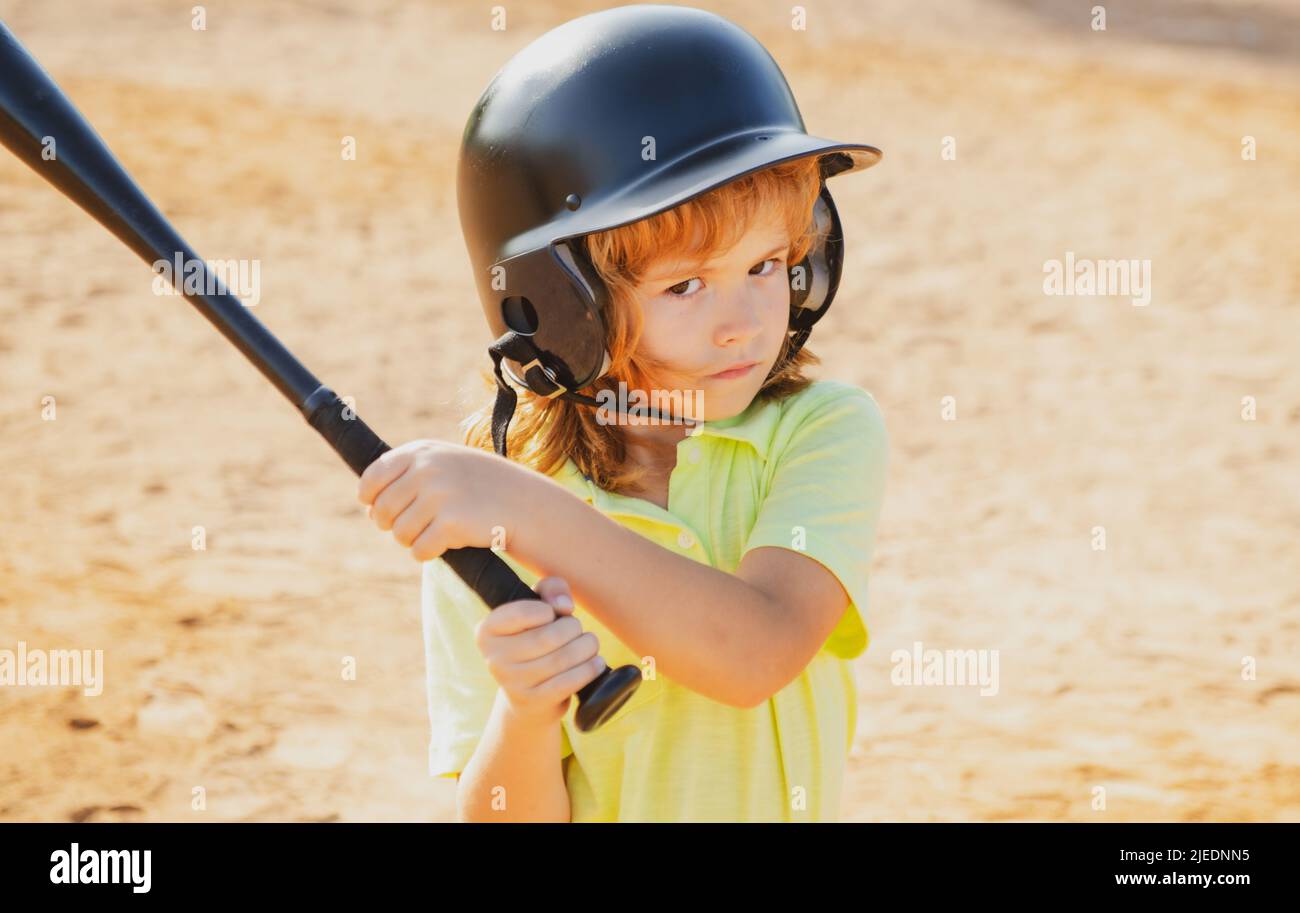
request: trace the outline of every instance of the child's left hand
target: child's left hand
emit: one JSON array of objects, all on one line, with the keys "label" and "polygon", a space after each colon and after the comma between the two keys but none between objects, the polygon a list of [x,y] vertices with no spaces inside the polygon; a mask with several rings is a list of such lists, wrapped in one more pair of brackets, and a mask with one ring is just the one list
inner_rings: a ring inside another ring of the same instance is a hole
[{"label": "child's left hand", "polygon": [[391,530],[396,541],[409,550],[416,561],[432,560],[451,548],[504,546],[512,531],[510,514],[517,514],[526,477],[517,466],[488,451],[432,440],[415,440],[392,449],[369,465],[358,481],[358,501],[367,507],[367,514],[381,531]]}]

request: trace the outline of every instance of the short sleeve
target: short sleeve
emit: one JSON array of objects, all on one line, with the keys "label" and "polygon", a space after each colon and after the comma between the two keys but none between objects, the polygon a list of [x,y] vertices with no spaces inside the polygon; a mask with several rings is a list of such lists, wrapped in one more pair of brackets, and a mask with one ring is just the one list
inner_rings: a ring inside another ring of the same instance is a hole
[{"label": "short sleeve", "polygon": [[[453,777],[464,770],[487,726],[499,686],[490,673],[475,641],[475,629],[488,611],[486,604],[443,560],[432,560],[422,564],[421,610],[426,670],[426,689],[430,727],[428,770],[432,777]],[[567,734],[561,726],[561,758],[573,753]]]},{"label": "short sleeve", "polygon": [[864,620],[875,534],[882,507],[888,457],[888,439],[883,417],[875,399],[864,390],[845,384],[835,384],[832,394],[808,408],[778,453],[768,489],[741,554],[760,547],[780,547],[806,554],[833,572],[852,602],[823,647],[846,660],[863,653],[869,640]]}]

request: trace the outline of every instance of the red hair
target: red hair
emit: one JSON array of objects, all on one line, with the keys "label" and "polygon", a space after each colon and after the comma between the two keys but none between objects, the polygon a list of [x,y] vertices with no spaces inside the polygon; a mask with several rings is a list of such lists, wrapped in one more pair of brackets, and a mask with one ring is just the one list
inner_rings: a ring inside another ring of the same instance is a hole
[{"label": "red hair", "polygon": [[[610,297],[604,316],[610,365],[606,374],[579,392],[594,398],[600,390],[617,391],[620,380],[630,389],[651,389],[650,378],[661,366],[637,348],[643,323],[635,292],[647,270],[670,250],[677,259],[706,260],[733,247],[762,213],[778,212],[792,241],[785,262],[798,264],[818,240],[811,216],[822,185],[817,157],[806,157],[749,173],[669,210],[623,226],[579,238],[579,243],[606,284]],[[624,429],[619,425],[598,422],[593,408],[559,398],[549,399],[520,389],[517,408],[509,430],[507,450],[513,459],[548,475],[568,458],[600,488],[610,491],[633,490],[646,469],[628,463]],[[804,368],[821,361],[805,347],[790,358],[788,336],[772,371],[755,398],[762,400],[781,399],[808,386],[812,380],[803,375]],[[492,402],[488,402],[461,422],[465,444],[492,450],[491,429]],[[494,376],[486,369],[481,377],[495,398]]]}]

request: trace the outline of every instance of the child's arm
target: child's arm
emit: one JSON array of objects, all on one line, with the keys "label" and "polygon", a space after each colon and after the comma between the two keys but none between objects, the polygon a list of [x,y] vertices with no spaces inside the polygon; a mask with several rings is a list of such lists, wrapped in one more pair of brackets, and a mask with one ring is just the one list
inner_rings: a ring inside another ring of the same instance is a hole
[{"label": "child's arm", "polygon": [[860,389],[837,384],[793,421],[798,422],[776,458],[771,481],[734,576],[672,552],[617,523],[545,475],[482,450],[430,441],[414,441],[380,456],[361,476],[357,495],[380,530],[388,530],[417,560],[426,561],[450,548],[496,546],[496,531],[505,528],[507,552],[537,574],[567,578],[579,600],[635,653],[654,657],[656,666],[678,683],[718,701],[742,707],[756,706],[791,681],[812,659],[845,614],[846,598],[860,609],[866,605],[868,567],[883,496],[888,438],[875,399]]},{"label": "child's arm", "polygon": [[511,710],[503,692],[499,691],[489,721],[471,759],[458,777],[457,794],[457,819],[462,822],[571,822],[571,807],[562,768],[560,722],[535,722],[517,717]]},{"label": "child's arm", "polygon": [[[837,630],[851,601],[857,612],[865,609],[873,541],[883,502],[889,440],[879,407],[867,392],[844,384],[826,384],[803,410],[790,414],[790,425],[773,457],[770,483],[744,542],[734,575],[666,549],[618,523],[553,481],[527,488],[521,518],[543,518],[517,523],[506,549],[522,563],[567,578],[580,602],[638,655],[654,657],[657,668],[678,683],[721,702],[743,707],[758,705],[795,679]],[[835,652],[865,644],[866,631],[859,623],[847,625]]]},{"label": "child's arm", "polygon": [[604,662],[596,653],[596,636],[583,632],[573,613],[573,600],[565,581],[551,576],[537,582],[537,592],[543,599],[510,601],[488,613],[475,629],[475,641],[498,688],[484,732],[458,779],[457,796],[458,819],[465,821],[521,822],[526,821],[570,822],[571,812],[561,757],[561,723],[574,694],[604,670]]},{"label": "child's arm", "polygon": [[511,556],[530,568],[567,579],[577,600],[638,655],[653,656],[657,670],[688,688],[719,701],[741,707],[756,706],[799,674],[829,635],[847,606],[847,597],[834,575],[812,558],[781,548],[760,548],[745,555],[735,576],[679,555],[622,526],[548,478],[530,489],[532,501],[522,515],[547,518],[545,524],[521,524],[507,548]]}]

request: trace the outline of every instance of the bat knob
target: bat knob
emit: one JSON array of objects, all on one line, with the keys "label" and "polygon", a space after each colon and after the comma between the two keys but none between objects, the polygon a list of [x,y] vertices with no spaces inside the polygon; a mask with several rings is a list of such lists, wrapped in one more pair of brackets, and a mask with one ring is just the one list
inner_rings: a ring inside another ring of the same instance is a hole
[{"label": "bat knob", "polygon": [[577,693],[579,705],[575,715],[575,724],[580,731],[586,732],[598,727],[615,715],[634,693],[642,680],[641,670],[637,666],[628,664],[617,669],[608,668]]}]

